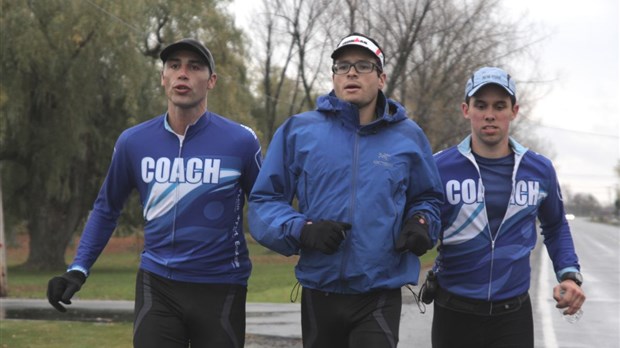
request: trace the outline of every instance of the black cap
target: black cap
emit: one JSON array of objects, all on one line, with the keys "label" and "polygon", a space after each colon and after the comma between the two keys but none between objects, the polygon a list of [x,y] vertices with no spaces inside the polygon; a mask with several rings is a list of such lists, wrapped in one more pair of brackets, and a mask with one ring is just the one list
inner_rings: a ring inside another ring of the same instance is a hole
[{"label": "black cap", "polygon": [[204,60],[210,69],[211,73],[215,72],[214,60],[212,55],[208,48],[198,41],[194,39],[190,38],[184,38],[169,45],[161,51],[160,56],[163,63],[165,63],[169,56],[173,53],[179,50],[183,49],[192,51],[200,55]]}]

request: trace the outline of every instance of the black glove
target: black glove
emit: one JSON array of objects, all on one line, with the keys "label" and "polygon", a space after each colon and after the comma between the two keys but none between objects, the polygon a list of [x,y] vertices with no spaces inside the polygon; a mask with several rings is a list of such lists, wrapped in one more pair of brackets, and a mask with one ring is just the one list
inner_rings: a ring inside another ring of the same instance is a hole
[{"label": "black glove", "polygon": [[426,251],[432,248],[432,243],[429,234],[429,226],[425,219],[422,215],[415,215],[406,222],[397,240],[395,247],[396,251],[401,252],[408,250],[412,251],[415,255],[420,256],[426,253]]},{"label": "black glove", "polygon": [[317,249],[326,254],[332,254],[336,252],[340,244],[346,236],[345,232],[353,227],[350,224],[331,220],[323,220],[319,221],[307,223],[302,229],[300,237],[301,245],[305,247]]},{"label": "black glove", "polygon": [[66,308],[58,302],[66,304],[71,304],[71,299],[76,292],[80,290],[86,279],[86,276],[81,271],[73,270],[68,272],[67,272],[61,276],[54,277],[48,282],[47,297],[50,304],[60,312],[66,312]]}]

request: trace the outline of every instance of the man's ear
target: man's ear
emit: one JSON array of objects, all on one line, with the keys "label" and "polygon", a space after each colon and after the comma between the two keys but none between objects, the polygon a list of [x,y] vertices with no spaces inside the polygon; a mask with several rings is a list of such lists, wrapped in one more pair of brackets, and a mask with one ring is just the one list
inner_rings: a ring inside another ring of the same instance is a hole
[{"label": "man's ear", "polygon": [[469,105],[465,102],[464,101],[461,105],[461,109],[463,116],[465,119],[469,119],[470,118],[468,114],[469,109]]},{"label": "man's ear", "polygon": [[217,75],[214,73],[213,72],[209,78],[208,87],[209,90],[214,89],[217,81]]},{"label": "man's ear", "polygon": [[515,104],[512,109],[512,114],[511,121],[516,119],[517,117],[517,116],[519,109],[519,104]]},{"label": "man's ear", "polygon": [[387,76],[385,72],[381,72],[379,76],[380,81],[379,86],[379,88],[381,91],[387,82]]}]

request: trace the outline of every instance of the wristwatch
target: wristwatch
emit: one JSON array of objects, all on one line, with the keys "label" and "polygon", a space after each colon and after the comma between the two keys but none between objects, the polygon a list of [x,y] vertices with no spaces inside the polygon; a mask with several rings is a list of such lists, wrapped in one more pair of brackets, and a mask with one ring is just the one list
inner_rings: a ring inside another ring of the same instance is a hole
[{"label": "wristwatch", "polygon": [[580,272],[565,272],[561,277],[561,281],[567,280],[568,279],[572,280],[579,286],[581,286],[583,282],[583,278]]}]

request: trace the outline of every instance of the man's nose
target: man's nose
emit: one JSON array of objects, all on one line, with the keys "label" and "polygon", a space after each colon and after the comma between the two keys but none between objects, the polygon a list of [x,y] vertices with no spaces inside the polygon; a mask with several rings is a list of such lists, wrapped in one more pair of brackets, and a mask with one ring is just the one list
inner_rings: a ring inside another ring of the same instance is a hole
[{"label": "man's nose", "polygon": [[349,71],[347,73],[347,77],[349,77],[358,76],[359,74],[355,66],[356,65],[351,65]]},{"label": "man's nose", "polygon": [[487,110],[484,115],[485,120],[492,121],[490,120],[495,120],[496,116],[495,117],[495,112],[491,109],[489,110]]},{"label": "man's nose", "polygon": [[188,72],[189,66],[183,65],[179,70],[179,75],[178,77],[183,79],[187,79],[188,77]]}]

